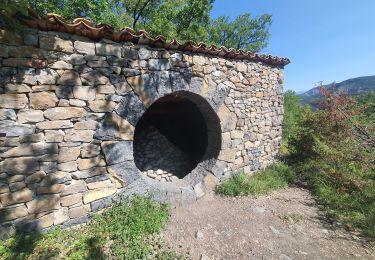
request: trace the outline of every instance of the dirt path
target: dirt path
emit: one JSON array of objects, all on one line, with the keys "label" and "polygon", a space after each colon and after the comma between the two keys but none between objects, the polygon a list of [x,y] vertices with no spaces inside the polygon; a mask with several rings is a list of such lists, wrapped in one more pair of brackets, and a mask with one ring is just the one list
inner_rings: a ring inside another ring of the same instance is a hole
[{"label": "dirt path", "polygon": [[297,188],[290,188],[257,198],[224,198],[212,195],[207,195],[196,203],[188,206],[173,209],[170,222],[162,235],[167,245],[181,253],[188,253],[194,259],[354,259],[375,259],[375,248],[373,244],[345,231],[340,228],[335,228],[324,219],[308,191]]}]

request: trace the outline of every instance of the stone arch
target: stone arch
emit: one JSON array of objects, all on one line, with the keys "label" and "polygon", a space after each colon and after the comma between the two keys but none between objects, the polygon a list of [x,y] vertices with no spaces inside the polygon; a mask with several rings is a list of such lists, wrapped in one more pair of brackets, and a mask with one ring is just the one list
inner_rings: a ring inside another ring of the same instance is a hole
[{"label": "stone arch", "polygon": [[[221,145],[221,135],[220,120],[211,106],[203,97],[195,93],[184,91],[177,91],[160,98],[153,102],[143,114],[135,127],[135,134],[133,144],[133,153],[136,166],[149,177],[161,180],[172,181],[177,178],[189,180],[200,179],[206,175],[206,170],[212,167],[220,151]],[[197,176],[191,179],[189,175],[193,171]]]}]

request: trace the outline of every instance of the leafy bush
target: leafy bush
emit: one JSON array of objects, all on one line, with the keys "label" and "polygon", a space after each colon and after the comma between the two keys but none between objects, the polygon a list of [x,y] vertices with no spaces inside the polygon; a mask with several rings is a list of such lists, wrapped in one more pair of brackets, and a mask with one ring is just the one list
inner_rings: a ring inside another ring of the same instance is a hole
[{"label": "leafy bush", "polygon": [[[58,259],[102,259],[106,258],[127,259],[143,259],[151,256],[153,259],[176,259],[180,257],[173,252],[164,249],[160,243],[149,239],[164,227],[169,216],[167,204],[156,202],[149,198],[145,198],[136,196],[130,201],[121,200],[115,204],[112,208],[105,210],[101,215],[95,214],[92,220],[88,225],[77,228],[67,229],[69,230],[54,229],[44,234],[34,233],[27,234],[18,232],[11,238],[4,241],[0,241],[0,259],[49,259],[53,258]],[[156,251],[154,243],[158,243]]]},{"label": "leafy bush", "polygon": [[[361,97],[359,102],[342,93],[337,95],[321,89],[322,93],[325,97],[320,108],[315,111],[307,108],[301,108],[302,113],[293,119],[295,123],[284,125],[290,134],[283,141],[287,150],[286,157],[289,163],[299,177],[307,181],[318,202],[322,205],[328,216],[343,223],[349,228],[360,228],[365,234],[375,237],[375,149],[373,141],[374,131],[374,118],[371,112],[373,108],[374,95],[370,93],[369,97]],[[293,112],[285,111],[286,115]],[[290,129],[290,125],[295,126]]]},{"label": "leafy bush", "polygon": [[282,163],[276,163],[262,171],[253,175],[249,175],[244,173],[240,173],[232,177],[226,181],[216,187],[216,193],[228,196],[237,196],[252,195],[263,194],[268,193],[274,190],[286,187],[294,178],[294,174],[288,166]]}]

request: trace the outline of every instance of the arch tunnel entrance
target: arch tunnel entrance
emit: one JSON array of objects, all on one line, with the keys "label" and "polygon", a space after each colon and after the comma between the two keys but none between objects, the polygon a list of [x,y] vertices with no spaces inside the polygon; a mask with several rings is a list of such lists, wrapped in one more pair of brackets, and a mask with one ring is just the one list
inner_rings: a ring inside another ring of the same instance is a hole
[{"label": "arch tunnel entrance", "polygon": [[219,119],[209,104],[199,95],[184,91],[180,91],[163,97],[154,102],[146,111],[142,116],[135,128],[134,141],[134,158],[136,166],[149,177],[160,180],[171,181],[184,178],[188,174],[202,161],[207,159],[216,158],[219,154],[221,143],[221,135]]}]

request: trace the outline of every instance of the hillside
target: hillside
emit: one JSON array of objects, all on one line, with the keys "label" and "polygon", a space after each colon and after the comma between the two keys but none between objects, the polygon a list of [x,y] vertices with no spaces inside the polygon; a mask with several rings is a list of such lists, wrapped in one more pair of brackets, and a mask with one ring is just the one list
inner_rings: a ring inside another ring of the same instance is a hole
[{"label": "hillside", "polygon": [[[373,91],[375,91],[375,75],[373,76],[367,76],[354,78],[346,80],[336,84],[334,88],[336,92],[344,91],[353,96],[359,95]],[[302,103],[306,104],[307,103],[313,104],[321,98],[319,91],[319,87],[315,87],[299,95]],[[332,83],[324,86],[332,91],[333,89]]]}]

